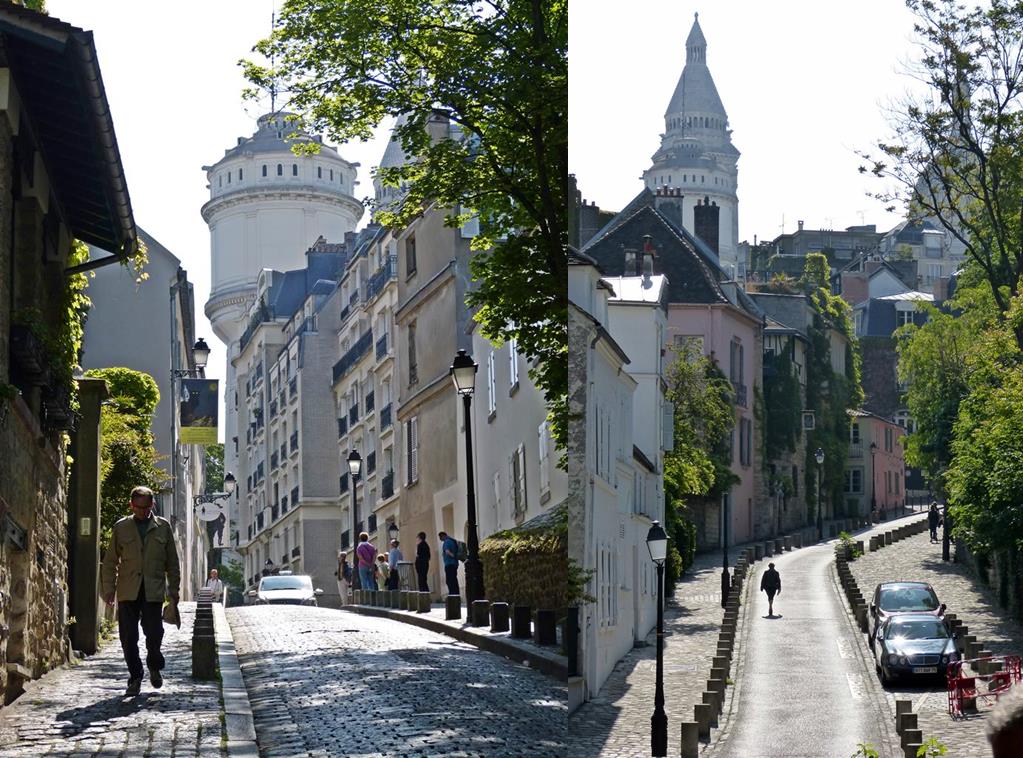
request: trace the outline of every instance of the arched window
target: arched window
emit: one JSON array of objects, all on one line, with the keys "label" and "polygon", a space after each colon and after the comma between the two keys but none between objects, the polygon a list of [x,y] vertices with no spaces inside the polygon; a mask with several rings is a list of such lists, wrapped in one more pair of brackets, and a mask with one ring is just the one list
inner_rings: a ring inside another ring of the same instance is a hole
[{"label": "arched window", "polygon": [[333,181],[334,177],[334,174],[333,169],[330,169],[329,173],[329,177],[330,181]]},{"label": "arched window", "polygon": [[242,181],[243,179],[243,169],[240,168],[239,171],[239,181]]},{"label": "arched window", "polygon": [[318,165],[317,170],[317,177],[318,179],[322,179],[322,167]]},{"label": "arched window", "polygon": [[292,167],[292,175],[294,176],[298,176],[298,169],[297,164],[293,164]]},{"label": "arched window", "polygon": [[232,173],[230,170],[227,174],[227,181],[230,185],[232,177]]},{"label": "arched window", "polygon": [[222,175],[220,176],[218,176],[218,187],[222,187],[222,179],[223,179]]},{"label": "arched window", "polygon": [[277,164],[277,175],[282,177],[283,173],[283,167],[281,163]]},{"label": "arched window", "polygon": [[265,177],[267,176],[267,165],[263,163],[262,168],[262,176]]}]

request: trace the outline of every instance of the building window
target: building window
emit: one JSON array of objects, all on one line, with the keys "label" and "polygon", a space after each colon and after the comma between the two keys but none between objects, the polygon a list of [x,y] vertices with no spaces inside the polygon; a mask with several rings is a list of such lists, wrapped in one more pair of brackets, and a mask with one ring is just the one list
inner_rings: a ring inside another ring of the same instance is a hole
[{"label": "building window", "polygon": [[333,181],[334,175],[333,169],[330,169],[329,172],[329,180],[332,181]]},{"label": "building window", "polygon": [[412,322],[409,326],[408,331],[408,352],[409,374],[409,386],[414,385],[418,383],[417,361],[416,338],[416,323]]},{"label": "building window", "polygon": [[862,469],[856,469],[847,469],[844,473],[845,477],[844,490],[845,494],[862,494],[862,482],[863,474]]},{"label": "building window", "polygon": [[548,425],[545,420],[538,428],[539,479],[541,500],[543,503],[550,495],[550,465],[549,446],[550,438]]},{"label": "building window", "polygon": [[243,169],[240,168],[239,171],[239,181],[242,181],[243,179]]},{"label": "building window", "polygon": [[262,176],[265,177],[267,176],[267,165],[263,163],[262,168]]},{"label": "building window", "polygon": [[405,423],[406,451],[407,458],[406,475],[406,485],[410,485],[415,484],[418,480],[418,416],[413,416]]},{"label": "building window", "polygon": [[854,445],[860,445],[860,428],[858,422],[853,422],[850,427],[850,443]]},{"label": "building window", "polygon": [[277,175],[282,177],[283,173],[283,167],[281,163],[277,164]]},{"label": "building window", "polygon": [[517,338],[512,338],[509,342],[509,365],[510,371],[509,380],[509,384],[511,388],[517,387],[519,383],[519,373],[517,345]]},{"label": "building window", "polygon": [[487,362],[488,414],[492,417],[496,412],[496,376],[495,355],[493,349],[488,355]]},{"label": "building window", "polygon": [[322,167],[318,165],[317,170],[317,177],[318,179],[322,179]]},{"label": "building window", "polygon": [[230,184],[232,180],[232,173],[230,170],[227,174],[227,182]]},{"label": "building window", "polygon": [[292,167],[292,176],[297,177],[298,175],[298,169],[297,164],[293,164]]},{"label": "building window", "polygon": [[405,242],[406,272],[407,277],[409,277],[416,273],[417,269],[416,252],[416,244],[414,236],[410,236]]},{"label": "building window", "polygon": [[900,327],[905,325],[914,323],[913,318],[913,311],[907,310],[896,310],[897,322],[897,326]]}]

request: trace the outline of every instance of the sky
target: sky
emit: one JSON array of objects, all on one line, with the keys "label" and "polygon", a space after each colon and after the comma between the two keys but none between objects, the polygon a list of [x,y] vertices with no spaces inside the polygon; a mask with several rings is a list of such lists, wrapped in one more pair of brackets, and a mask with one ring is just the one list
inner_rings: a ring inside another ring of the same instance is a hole
[{"label": "sky", "polygon": [[696,11],[707,43],[707,63],[729,118],[733,143],[738,150],[739,241],[772,239],[782,232],[794,232],[800,219],[810,228],[839,228],[866,223],[885,231],[902,220],[866,194],[884,189],[879,180],[859,175],[857,150],[866,151],[890,134],[887,110],[908,93],[921,91],[918,82],[907,74],[918,52],[913,35],[913,18],[902,0],[864,0],[854,3],[790,0],[770,3],[747,0],[721,0],[699,3],[676,0],[570,0],[569,62],[570,168],[584,197],[607,210],[618,211],[643,188],[640,177],[660,143],[664,113],[685,63],[685,45]]},{"label": "sky", "polygon": [[[251,47],[269,32],[275,0],[179,0],[173,3],[143,2],[136,0],[47,0],[47,12],[53,17],[92,32],[127,180],[135,222],[178,257],[194,286],[197,336],[204,337],[212,351],[205,375],[224,381],[226,353],[223,344],[215,336],[203,311],[210,289],[210,242],[208,229],[199,211],[209,197],[203,165],[212,165],[241,137],[253,134],[257,117],[269,106],[242,102],[241,93],[246,85],[236,61],[252,56]],[[360,163],[357,198],[372,194],[371,170],[383,153],[390,124],[384,123],[373,141],[342,146],[339,153],[347,160]],[[223,410],[222,406],[220,436],[223,441]]]}]

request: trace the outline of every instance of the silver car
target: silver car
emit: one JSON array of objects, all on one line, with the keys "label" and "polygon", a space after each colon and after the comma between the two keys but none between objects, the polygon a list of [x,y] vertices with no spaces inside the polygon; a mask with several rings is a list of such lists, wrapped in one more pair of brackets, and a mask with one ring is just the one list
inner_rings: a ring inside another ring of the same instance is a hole
[{"label": "silver car", "polygon": [[958,659],[957,649],[943,620],[929,613],[903,613],[889,616],[877,631],[874,651],[875,665],[883,684],[888,684],[894,679],[904,677],[918,678],[925,676],[936,678],[945,676],[948,664]]},{"label": "silver car", "polygon": [[323,594],[323,589],[313,589],[311,577],[307,575],[274,575],[261,578],[257,589],[248,591],[249,597],[253,599],[256,604],[294,604],[310,606],[317,606],[317,597]]}]

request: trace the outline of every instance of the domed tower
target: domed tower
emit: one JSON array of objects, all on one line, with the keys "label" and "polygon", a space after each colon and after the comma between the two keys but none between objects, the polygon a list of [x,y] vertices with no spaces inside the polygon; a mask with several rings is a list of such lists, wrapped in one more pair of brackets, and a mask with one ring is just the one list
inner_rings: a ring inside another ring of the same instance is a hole
[{"label": "domed tower", "polygon": [[738,230],[737,164],[740,153],[732,144],[728,118],[707,65],[707,43],[696,17],[686,43],[686,63],[665,113],[665,130],[651,167],[642,174],[645,184],[651,191],[682,196],[683,227],[699,237],[718,254],[723,267],[734,274],[737,256]]},{"label": "domed tower", "polygon": [[[230,348],[244,333],[247,309],[255,292],[258,274],[265,268],[285,271],[305,267],[304,252],[321,236],[330,241],[343,241],[346,232],[354,231],[364,209],[354,195],[357,165],[344,160],[335,148],[322,143],[320,136],[297,131],[286,119],[287,113],[260,116],[256,133],[248,138],[241,138],[215,165],[205,167],[211,199],[200,210],[211,232],[211,292],[205,310],[216,335]],[[294,143],[321,142],[318,153],[298,156],[290,150]]]}]

